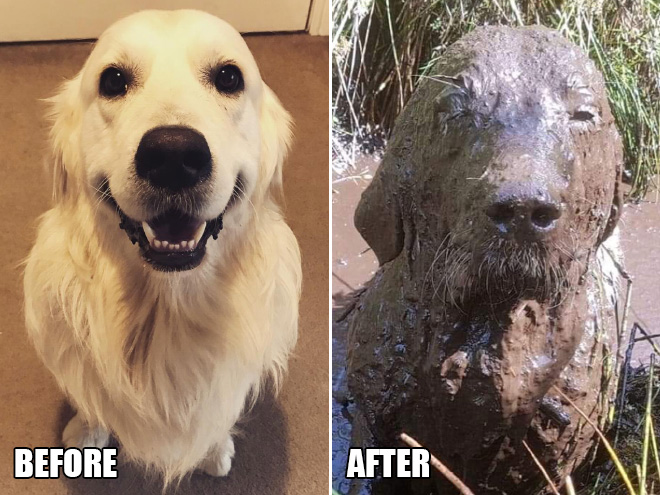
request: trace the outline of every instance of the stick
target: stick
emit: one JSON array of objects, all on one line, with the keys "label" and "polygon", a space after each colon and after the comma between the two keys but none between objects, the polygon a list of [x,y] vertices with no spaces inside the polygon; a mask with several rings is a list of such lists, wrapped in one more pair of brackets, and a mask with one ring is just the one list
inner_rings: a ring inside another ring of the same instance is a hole
[{"label": "stick", "polygon": [[527,443],[523,439],[522,443],[525,448],[528,452],[535,463],[545,478],[549,485],[552,491],[556,495],[560,495],[560,494],[556,486],[543,466],[540,461],[535,455]]},{"label": "stick", "polygon": [[[430,461],[431,465],[451,482],[459,491],[463,495],[474,495],[474,493],[451,471],[432,454],[430,454]],[[405,433],[401,433],[400,438],[402,441],[411,447],[416,448],[425,448],[420,444],[416,440]]]},{"label": "stick", "polygon": [[349,288],[351,292],[355,292],[356,289],[353,287],[351,285],[338,275],[336,273],[332,272],[332,274],[334,277],[348,288]]},{"label": "stick", "polygon": [[[656,354],[660,355],[660,349],[653,340],[656,336],[653,336],[648,333],[642,326],[637,323],[634,324],[637,328],[650,343],[653,349]],[[642,339],[638,339],[636,340],[640,340]]]},{"label": "stick", "polygon": [[660,338],[660,333],[656,333],[656,334],[649,335],[641,337],[638,337],[634,340],[637,342],[647,340],[652,340],[658,338]]},{"label": "stick", "polygon": [[566,484],[567,494],[570,495],[576,495],[575,489],[573,483],[571,476],[569,474],[566,479]]},{"label": "stick", "polygon": [[342,323],[351,313],[355,308],[361,296],[368,288],[364,287],[350,294],[350,299],[345,305],[341,313],[337,317],[334,322],[337,323]]}]

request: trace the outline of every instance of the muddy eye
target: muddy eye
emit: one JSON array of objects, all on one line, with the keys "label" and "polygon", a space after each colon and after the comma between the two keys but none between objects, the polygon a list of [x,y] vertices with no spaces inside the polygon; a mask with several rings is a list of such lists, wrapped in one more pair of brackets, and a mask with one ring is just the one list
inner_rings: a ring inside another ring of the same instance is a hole
[{"label": "muddy eye", "polygon": [[219,92],[229,94],[235,93],[242,90],[244,86],[243,78],[240,70],[236,66],[229,64],[231,65],[226,65],[219,68],[215,76],[214,85]]},{"label": "muddy eye", "polygon": [[587,107],[588,108],[579,108],[572,112],[570,116],[570,120],[578,122],[595,122],[598,117],[598,113],[596,109]]},{"label": "muddy eye", "polygon": [[462,92],[455,91],[450,93],[444,94],[436,101],[435,108],[436,112],[443,115],[447,118],[454,118],[463,114],[467,106],[467,95]]},{"label": "muddy eye", "polygon": [[112,98],[125,95],[128,89],[128,79],[121,70],[115,67],[109,67],[102,72],[99,85],[99,91],[101,95],[108,98]]}]

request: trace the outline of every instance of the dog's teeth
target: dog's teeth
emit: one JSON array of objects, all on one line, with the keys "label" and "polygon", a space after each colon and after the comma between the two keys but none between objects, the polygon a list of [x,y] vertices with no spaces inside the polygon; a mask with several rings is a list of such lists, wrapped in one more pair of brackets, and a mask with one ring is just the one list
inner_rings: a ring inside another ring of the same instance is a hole
[{"label": "dog's teeth", "polygon": [[142,227],[144,231],[149,243],[153,245],[155,237],[155,234],[147,222],[142,222]]},{"label": "dog's teeth", "polygon": [[148,240],[150,245],[155,248],[171,251],[191,251],[195,249],[204,233],[206,226],[206,222],[202,222],[196,231],[192,239],[178,242],[179,243],[174,243],[163,240],[156,239],[156,235],[153,229],[149,226],[147,222],[142,222],[142,227]]},{"label": "dog's teeth", "polygon": [[199,242],[205,230],[207,222],[202,222],[196,231],[194,235],[194,240],[196,245]]}]

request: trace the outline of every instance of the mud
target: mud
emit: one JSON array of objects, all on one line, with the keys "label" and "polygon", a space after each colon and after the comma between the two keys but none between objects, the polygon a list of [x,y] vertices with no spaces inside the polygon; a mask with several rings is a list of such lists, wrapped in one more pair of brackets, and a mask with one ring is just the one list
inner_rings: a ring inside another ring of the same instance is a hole
[{"label": "mud", "polygon": [[[349,316],[347,383],[357,406],[353,418],[353,444],[392,446],[395,435],[404,430],[432,450],[478,493],[532,493],[544,483],[521,442],[525,440],[554,477],[561,479],[583,460],[592,444],[594,433],[551,387],[556,386],[599,422],[604,416],[615,389],[618,335],[613,291],[616,281],[609,254],[598,248],[611,234],[621,212],[621,145],[606,99],[602,78],[585,54],[553,32],[542,29],[481,28],[452,46],[435,68],[435,79],[423,81],[398,121],[381,166],[362,198],[356,214],[356,226],[376,255],[381,266]],[[441,478],[406,486],[376,483],[372,493],[452,493]],[[616,243],[610,238],[610,252],[616,254]],[[352,494],[365,488],[355,485]]]},{"label": "mud", "polygon": [[[660,208],[657,192],[652,192],[641,204],[625,204],[620,227],[622,248],[624,255],[626,269],[634,281],[628,329],[633,322],[640,324],[652,334],[656,334],[660,328],[660,312],[657,305],[657,296],[660,292],[660,279],[651,267],[660,266],[660,250],[656,249],[660,242]],[[350,488],[350,482],[344,478],[351,438],[351,419],[355,413],[355,408],[348,393],[346,379],[346,347],[348,335],[347,321],[336,322],[337,318],[344,314],[347,297],[347,286],[336,277],[333,280],[333,293],[334,303],[332,343],[332,364],[333,396],[332,405],[333,443],[333,471],[332,485],[340,494],[347,494]],[[352,219],[362,191],[368,186],[369,180],[350,180],[338,181],[333,188],[333,270],[341,279],[350,283],[351,287],[359,290],[369,281],[378,265],[375,257],[363,240],[353,226]],[[632,365],[636,368],[640,363],[648,364],[652,348],[648,341],[639,341],[634,348]],[[368,155],[359,157],[357,165],[358,170],[375,173],[381,158]]]}]

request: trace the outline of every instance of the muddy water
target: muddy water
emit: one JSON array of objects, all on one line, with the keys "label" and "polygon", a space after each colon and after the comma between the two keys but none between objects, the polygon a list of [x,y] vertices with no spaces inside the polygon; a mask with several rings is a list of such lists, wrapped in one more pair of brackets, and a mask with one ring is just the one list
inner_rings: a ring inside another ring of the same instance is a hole
[{"label": "muddy water", "polygon": [[[656,193],[652,193],[647,197],[647,201],[636,205],[626,205],[620,228],[626,269],[633,278],[630,321],[639,323],[649,334],[660,334],[660,207]],[[647,362],[652,351],[651,345],[646,342],[638,342],[635,346],[633,357],[634,363]],[[656,344],[660,345],[660,339],[656,339]]]},{"label": "muddy water", "polygon": [[[638,323],[650,334],[660,333],[660,246],[660,207],[655,193],[648,196],[647,201],[634,205],[626,205],[620,227],[626,269],[633,279],[633,292],[629,321]],[[340,305],[344,295],[360,287],[371,278],[378,266],[375,256],[353,226],[353,215],[361,194],[368,184],[368,179],[360,178],[349,179],[336,177],[333,186],[333,294],[336,305]],[[350,408],[344,407],[346,396],[345,356],[346,352],[346,325],[335,325],[333,332],[333,487],[343,494],[348,493],[348,484],[343,475],[346,465],[346,455],[350,439]],[[357,161],[356,168],[364,176],[370,177],[378,166],[378,161],[367,156]],[[648,343],[640,342],[635,345],[633,364],[647,362],[652,349]],[[335,316],[341,313],[337,310]]]},{"label": "muddy water", "polygon": [[359,159],[355,165],[357,172],[340,178],[335,177],[332,199],[333,231],[333,259],[332,263],[333,281],[333,300],[336,306],[333,310],[332,360],[333,366],[332,378],[333,390],[332,411],[333,433],[333,473],[332,486],[341,494],[347,494],[350,486],[348,481],[343,477],[347,463],[347,456],[351,434],[350,418],[353,406],[347,405],[347,388],[345,363],[347,335],[347,322],[340,324],[333,323],[342,312],[339,308],[345,295],[360,287],[372,277],[378,267],[376,257],[356,230],[353,224],[353,214],[362,193],[378,166],[378,161],[368,156]]},{"label": "muddy water", "polygon": [[[350,419],[353,407],[347,403],[347,384],[346,369],[344,361],[346,354],[347,324],[340,325],[333,323],[332,361],[333,361],[332,383],[333,387],[332,413],[333,437],[332,448],[333,472],[332,485],[340,494],[344,495],[348,493],[350,484],[344,477],[347,462],[351,436],[351,428]],[[341,311],[333,310],[333,322],[336,320],[337,314]]]},{"label": "muddy water", "polygon": [[358,172],[349,176],[334,179],[332,199],[333,231],[333,295],[338,296],[352,291],[360,287],[372,277],[378,267],[376,257],[354,227],[353,216],[362,192],[367,186],[378,166],[378,161],[368,156],[363,156],[357,160],[355,167]]}]

